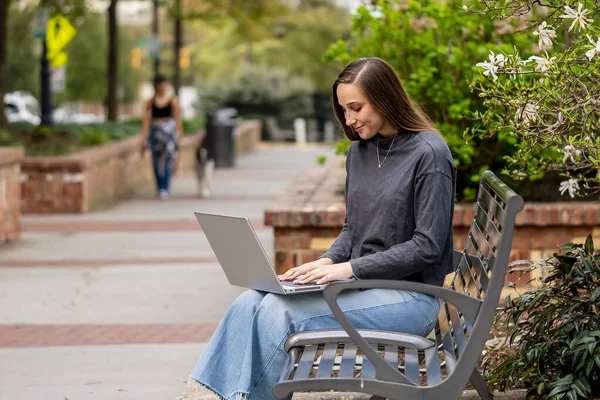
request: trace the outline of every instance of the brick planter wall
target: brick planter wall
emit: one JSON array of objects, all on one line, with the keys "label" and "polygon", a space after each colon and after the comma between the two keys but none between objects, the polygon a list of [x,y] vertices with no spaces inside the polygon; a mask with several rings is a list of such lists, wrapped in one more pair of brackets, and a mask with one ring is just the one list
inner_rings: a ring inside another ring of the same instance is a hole
[{"label": "brick planter wall", "polygon": [[20,173],[20,164],[24,158],[24,150],[21,148],[0,148],[0,246],[8,242],[17,241],[20,237],[20,202],[21,196]]},{"label": "brick planter wall", "polygon": [[[345,170],[339,167],[339,159],[329,161],[326,166],[303,172],[297,176],[281,195],[265,212],[265,225],[274,227],[275,245],[275,261],[277,273],[283,273],[292,266],[314,260],[329,247],[342,229],[345,216],[345,208],[343,196],[335,193],[343,184],[345,177]],[[593,233],[596,243],[600,243],[600,203],[567,202],[546,204],[538,203],[526,204],[524,210],[518,214],[511,255],[512,260],[525,259],[537,259],[551,256],[563,244],[570,241],[582,242],[588,234]],[[454,229],[454,247],[458,249],[465,247],[465,240],[473,215],[473,204],[456,204],[453,223]],[[528,278],[510,275],[506,279],[522,285],[527,282]]]},{"label": "brick planter wall", "polygon": [[[148,151],[141,155],[138,137],[78,152],[68,156],[56,157],[27,157],[22,165],[21,184],[22,197],[21,208],[22,213],[83,213],[112,204],[134,193],[140,186],[149,184],[154,181],[151,166],[151,156]],[[245,121],[239,125],[234,133],[237,155],[254,150],[260,139],[260,121]],[[204,133],[184,137],[180,146],[180,169],[190,169],[195,163],[195,151]]]}]

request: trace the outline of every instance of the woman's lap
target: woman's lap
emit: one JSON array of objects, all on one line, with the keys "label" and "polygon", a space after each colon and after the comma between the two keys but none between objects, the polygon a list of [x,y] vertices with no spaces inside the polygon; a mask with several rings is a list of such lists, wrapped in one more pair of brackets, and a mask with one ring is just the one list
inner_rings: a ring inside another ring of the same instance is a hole
[{"label": "woman's lap", "polygon": [[[323,329],[337,329],[341,328],[324,299],[321,292],[285,296],[249,290],[241,294],[230,307],[194,370],[190,376],[226,398],[234,398],[234,393],[250,393],[250,398],[270,398],[270,388],[275,382],[288,357],[282,349],[287,337],[294,332]],[[378,329],[425,335],[433,326],[438,305],[437,300],[429,296],[409,292],[381,289],[371,289],[363,291],[352,290],[342,292],[338,298],[338,304],[355,327],[361,329]]]}]

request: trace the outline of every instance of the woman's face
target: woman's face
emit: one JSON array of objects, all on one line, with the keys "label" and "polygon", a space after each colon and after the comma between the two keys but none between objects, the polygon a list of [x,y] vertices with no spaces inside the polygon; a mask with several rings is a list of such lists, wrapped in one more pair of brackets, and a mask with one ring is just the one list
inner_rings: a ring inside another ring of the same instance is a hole
[{"label": "woman's face", "polygon": [[337,95],[338,101],[344,112],[345,122],[348,126],[352,127],[357,134],[364,140],[374,137],[378,132],[385,137],[390,137],[396,133],[397,129],[391,126],[388,120],[372,106],[360,88],[353,84],[339,84],[337,87]]},{"label": "woman's face", "polygon": [[162,95],[166,93],[168,88],[168,83],[166,82],[161,82],[155,85],[155,89],[157,94]]}]

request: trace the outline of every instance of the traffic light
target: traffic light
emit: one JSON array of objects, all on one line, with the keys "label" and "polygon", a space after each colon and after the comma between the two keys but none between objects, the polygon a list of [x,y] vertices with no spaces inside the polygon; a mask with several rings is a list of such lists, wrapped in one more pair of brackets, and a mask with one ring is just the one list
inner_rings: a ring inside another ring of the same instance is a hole
[{"label": "traffic light", "polygon": [[131,67],[136,69],[141,67],[142,65],[142,51],[139,47],[135,47],[131,49],[130,56],[130,61]]},{"label": "traffic light", "polygon": [[189,49],[186,47],[181,47],[179,51],[179,65],[181,69],[185,69],[189,68],[190,64],[190,60]]}]

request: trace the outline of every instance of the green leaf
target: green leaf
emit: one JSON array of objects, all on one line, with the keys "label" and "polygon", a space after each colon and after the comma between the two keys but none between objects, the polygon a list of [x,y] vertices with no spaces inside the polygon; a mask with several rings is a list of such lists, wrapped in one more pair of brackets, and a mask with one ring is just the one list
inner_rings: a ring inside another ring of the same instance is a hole
[{"label": "green leaf", "polygon": [[544,391],[546,386],[546,382],[541,382],[538,386],[537,391],[538,395],[542,395],[542,394]]},{"label": "green leaf", "polygon": [[589,359],[586,366],[586,376],[590,376],[592,369],[594,366],[594,361],[593,359]]},{"label": "green leaf", "polygon": [[590,301],[593,303],[597,302],[596,301],[600,296],[600,287],[599,287],[595,289],[590,298]]},{"label": "green leaf", "polygon": [[584,244],[586,254],[591,255],[589,256],[593,255],[594,251],[594,245],[593,241],[592,234],[589,234],[587,238],[586,237],[585,246]]},{"label": "green leaf", "polygon": [[[557,395],[565,392],[568,390],[568,386],[562,385],[554,387],[554,389],[548,394],[548,398],[550,398]],[[563,395],[564,397],[564,394]]]},{"label": "green leaf", "polygon": [[555,385],[560,386],[569,385],[573,383],[574,378],[572,374],[570,374],[568,375],[555,381],[554,384]]}]

